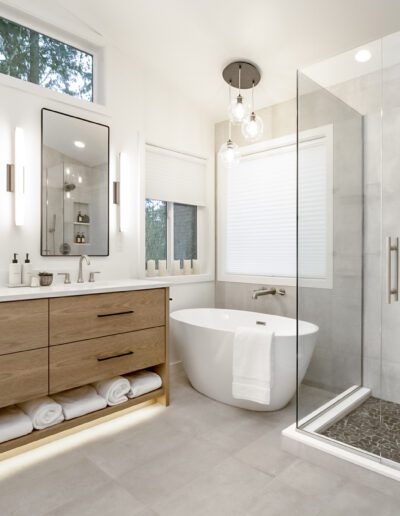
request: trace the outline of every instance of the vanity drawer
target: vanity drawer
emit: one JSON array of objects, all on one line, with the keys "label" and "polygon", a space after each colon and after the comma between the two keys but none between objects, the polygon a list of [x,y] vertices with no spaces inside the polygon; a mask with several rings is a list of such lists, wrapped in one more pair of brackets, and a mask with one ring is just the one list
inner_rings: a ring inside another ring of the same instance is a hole
[{"label": "vanity drawer", "polygon": [[0,355],[39,348],[48,346],[48,299],[6,302],[0,303]]},{"label": "vanity drawer", "polygon": [[0,356],[0,407],[2,407],[28,400],[48,394],[48,348],[34,350]]},{"label": "vanity drawer", "polygon": [[165,326],[144,330],[94,339],[50,347],[50,393],[55,393],[97,381],[163,363],[166,359],[165,338]]},{"label": "vanity drawer", "polygon": [[138,330],[165,325],[165,289],[153,289],[149,290],[109,293],[50,299],[50,345],[54,345]]}]

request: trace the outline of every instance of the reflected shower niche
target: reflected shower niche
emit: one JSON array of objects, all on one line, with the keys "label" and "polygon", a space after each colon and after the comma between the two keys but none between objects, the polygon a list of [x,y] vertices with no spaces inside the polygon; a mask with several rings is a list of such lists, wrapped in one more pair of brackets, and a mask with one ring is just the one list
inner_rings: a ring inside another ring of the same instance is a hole
[{"label": "reflected shower niche", "polygon": [[109,249],[109,127],[101,124],[46,109],[42,109],[42,236],[41,255],[46,256],[74,256],[85,254],[96,256],[108,256]]}]

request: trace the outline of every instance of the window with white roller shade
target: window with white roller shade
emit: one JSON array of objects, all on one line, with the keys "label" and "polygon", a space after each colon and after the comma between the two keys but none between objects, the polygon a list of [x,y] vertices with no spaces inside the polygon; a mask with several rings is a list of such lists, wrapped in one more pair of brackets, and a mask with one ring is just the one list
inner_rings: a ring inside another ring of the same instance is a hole
[{"label": "window with white roller shade", "polygon": [[148,275],[160,274],[163,268],[163,274],[174,275],[183,273],[183,269],[190,261],[191,274],[203,274],[207,269],[207,263],[205,257],[209,235],[205,231],[205,225],[209,212],[207,204],[207,159],[197,157],[158,147],[150,144],[146,144],[145,153],[145,222],[144,226],[145,246],[145,261]]},{"label": "window with white roller shade", "polygon": [[[219,278],[226,281],[234,281],[294,285],[296,276],[296,139],[292,136],[243,148],[239,167],[229,170],[220,170],[219,195]],[[331,133],[327,127],[307,135],[300,144],[299,163],[301,172],[299,183],[299,266],[299,276],[303,286],[331,287],[332,196],[331,173]]]},{"label": "window with white roller shade", "polygon": [[205,206],[206,202],[206,159],[193,157],[185,154],[163,149],[150,145],[146,145],[146,154],[145,193],[147,198],[198,206]]}]

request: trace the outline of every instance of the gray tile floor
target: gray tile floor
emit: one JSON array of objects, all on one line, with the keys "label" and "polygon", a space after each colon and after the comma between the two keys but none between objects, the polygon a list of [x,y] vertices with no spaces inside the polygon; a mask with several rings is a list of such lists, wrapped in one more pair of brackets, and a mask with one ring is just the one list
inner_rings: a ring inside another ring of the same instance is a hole
[{"label": "gray tile floor", "polygon": [[[280,444],[280,431],[294,420],[294,403],[281,411],[272,413],[256,413],[238,409],[218,403],[199,394],[190,387],[182,370],[175,366],[172,381],[172,404],[168,409],[151,407],[141,414],[151,413],[151,418],[143,417],[138,422],[127,424],[117,432],[86,439],[84,443],[20,469],[13,462],[0,464],[0,516],[40,515],[100,516],[168,516],[225,516],[245,515],[278,516],[358,516],[399,516],[399,501],[282,451]],[[305,386],[301,399],[308,404],[310,410],[319,406],[324,397],[324,392]]]}]

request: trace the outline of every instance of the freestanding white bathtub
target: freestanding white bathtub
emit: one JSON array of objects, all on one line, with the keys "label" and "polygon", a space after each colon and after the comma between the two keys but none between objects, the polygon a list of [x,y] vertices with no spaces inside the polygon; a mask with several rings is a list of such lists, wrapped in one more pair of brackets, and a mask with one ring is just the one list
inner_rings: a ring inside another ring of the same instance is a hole
[{"label": "freestanding white bathtub", "polygon": [[[174,312],[170,315],[172,337],[178,346],[184,369],[193,387],[203,394],[221,402],[250,410],[267,411],[279,410],[285,406],[295,394],[296,388],[296,320],[291,318],[245,311],[218,309],[187,309]],[[270,404],[264,405],[251,401],[235,399],[232,395],[232,379],[233,341],[235,329],[240,326],[254,326],[258,322],[265,323],[275,334],[273,342],[273,375]],[[303,380],[314,350],[318,327],[311,323],[299,321],[299,383]]]}]

